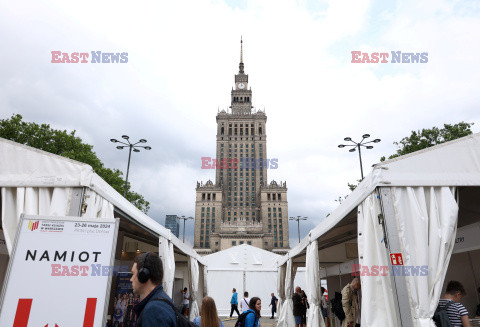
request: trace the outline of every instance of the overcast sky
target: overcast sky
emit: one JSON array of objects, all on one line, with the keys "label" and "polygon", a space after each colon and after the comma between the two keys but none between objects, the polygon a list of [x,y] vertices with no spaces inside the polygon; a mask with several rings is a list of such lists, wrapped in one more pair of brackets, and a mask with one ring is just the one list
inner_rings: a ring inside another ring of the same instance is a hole
[{"label": "overcast sky", "polygon": [[[267,156],[280,160],[278,169],[268,171],[268,179],[287,181],[290,216],[309,216],[309,221],[301,226],[302,237],[339,204],[333,200],[349,193],[347,185],[360,177],[358,155],[337,147],[347,135],[358,141],[365,132],[383,141],[363,154],[365,173],[384,155],[394,154],[394,143],[414,130],[463,121],[475,123],[474,132],[478,132],[480,124],[480,71],[479,56],[480,6],[477,1],[370,1],[366,0],[306,1],[280,0],[224,1],[220,0],[162,1],[0,1],[0,119],[7,118],[16,113],[22,114],[26,121],[51,124],[55,128],[77,130],[77,135],[90,144],[108,167],[126,170],[128,152],[117,150],[109,140],[127,133],[134,140],[145,138],[153,150],[133,154],[129,178],[133,187],[151,203],[150,216],[163,223],[166,214],[193,216],[196,182],[214,179],[214,170],[201,170],[201,156],[215,156],[216,111],[228,108],[235,74],[238,70],[240,36],[243,35],[245,68],[253,94],[253,105],[267,113]],[[74,52],[128,52],[128,63],[120,64],[51,64],[51,51]],[[428,52],[428,64],[352,64],[351,51],[376,52]],[[290,225],[291,247],[297,243],[296,225]],[[193,241],[193,222],[187,226],[188,240]]]}]

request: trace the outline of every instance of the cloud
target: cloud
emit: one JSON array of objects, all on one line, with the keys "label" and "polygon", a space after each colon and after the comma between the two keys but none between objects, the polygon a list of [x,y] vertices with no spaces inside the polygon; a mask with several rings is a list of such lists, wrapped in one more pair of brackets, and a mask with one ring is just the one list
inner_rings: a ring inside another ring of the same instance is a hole
[{"label": "cloud", "polygon": [[[0,41],[8,46],[2,52],[0,71],[0,114],[2,119],[18,112],[28,121],[48,123],[57,128],[76,130],[78,135],[91,144],[108,167],[126,169],[127,153],[116,149],[109,140],[127,134],[133,139],[146,138],[152,150],[133,155],[129,178],[133,186],[151,202],[150,216],[162,222],[166,214],[193,216],[196,180],[214,179],[214,172],[200,169],[202,156],[215,156],[216,112],[228,108],[234,73],[238,72],[239,38],[243,34],[245,67],[252,88],[254,105],[267,112],[268,158],[279,158],[279,169],[268,171],[268,178],[287,181],[290,216],[308,216],[309,220],[301,226],[302,237],[339,204],[333,200],[349,193],[347,183],[356,181],[360,175],[357,154],[336,148],[347,135],[358,140],[365,132],[383,140],[375,148],[362,153],[365,175],[380,156],[395,153],[394,143],[414,130],[463,121],[480,123],[478,83],[480,74],[477,56],[480,49],[475,32],[480,29],[479,6],[474,2],[429,1],[421,4],[414,1],[395,3],[376,1],[336,1],[252,0],[240,2],[211,0],[123,2],[122,1],[84,1],[81,6],[59,1],[45,3],[32,1],[0,2]],[[428,64],[352,64],[350,52],[355,51],[396,51],[429,52]],[[68,52],[81,51],[128,52],[129,64],[52,64],[50,53],[53,49]],[[291,246],[297,242],[296,227],[290,226]],[[185,235],[192,241],[193,223],[189,221]]]}]

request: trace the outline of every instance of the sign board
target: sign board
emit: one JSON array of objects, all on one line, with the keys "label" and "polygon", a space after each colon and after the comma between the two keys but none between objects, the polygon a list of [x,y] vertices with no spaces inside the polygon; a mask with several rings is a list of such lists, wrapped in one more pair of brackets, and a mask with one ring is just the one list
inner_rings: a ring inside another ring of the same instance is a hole
[{"label": "sign board", "polygon": [[390,256],[391,260],[391,264],[394,265],[404,265],[402,255],[401,253],[391,253]]},{"label": "sign board", "polygon": [[455,239],[455,243],[453,253],[458,253],[480,249],[480,223],[473,224],[461,227],[458,227]]},{"label": "sign board", "polygon": [[22,215],[18,227],[0,300],[0,326],[26,327],[31,326],[53,326],[64,327],[69,326],[104,327],[109,296],[118,228],[118,220],[90,219],[75,217],[54,217]]}]

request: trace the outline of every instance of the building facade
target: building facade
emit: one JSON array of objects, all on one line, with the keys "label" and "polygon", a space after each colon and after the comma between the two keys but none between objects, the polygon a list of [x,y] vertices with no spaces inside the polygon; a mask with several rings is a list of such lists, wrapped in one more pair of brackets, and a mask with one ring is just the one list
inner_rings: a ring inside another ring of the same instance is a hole
[{"label": "building facade", "polygon": [[215,183],[210,180],[205,183],[197,182],[196,195],[194,248],[200,254],[208,254],[226,249],[235,245],[248,244],[283,255],[289,249],[288,208],[286,182],[268,181],[267,176],[268,169],[278,169],[278,160],[267,158],[267,140],[266,127],[267,117],[263,111],[254,109],[252,102],[252,91],[248,84],[248,75],[244,73],[243,50],[241,43],[239,71],[235,76],[235,84],[231,92],[231,105],[227,111],[223,110],[217,114],[216,159],[202,158],[202,167],[216,169]]},{"label": "building facade", "polygon": [[180,227],[179,221],[177,215],[166,215],[165,223],[165,227],[171,231],[177,238],[179,237],[179,233]]}]

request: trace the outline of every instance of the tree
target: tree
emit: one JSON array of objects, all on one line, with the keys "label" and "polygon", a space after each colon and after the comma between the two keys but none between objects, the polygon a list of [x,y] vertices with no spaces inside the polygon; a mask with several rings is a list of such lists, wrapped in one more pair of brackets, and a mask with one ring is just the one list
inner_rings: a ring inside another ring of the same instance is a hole
[{"label": "tree", "polygon": [[[475,123],[466,123],[462,121],[462,122],[452,125],[448,124],[444,124],[444,128],[440,129],[437,126],[430,129],[423,129],[420,131],[412,131],[410,137],[405,137],[399,142],[393,142],[398,147],[397,152],[388,158],[391,159],[410,153],[443,143],[463,137],[472,134],[471,127]],[[385,161],[384,155],[379,161]]]},{"label": "tree", "polygon": [[[18,114],[6,119],[0,120],[0,137],[43,150],[55,154],[85,163],[91,166],[95,172],[118,192],[123,195],[125,185],[125,181],[122,177],[123,173],[117,169],[106,168],[102,162],[93,151],[93,146],[82,142],[81,138],[75,136],[76,131],[68,132],[65,130],[56,130],[52,128],[47,124],[39,124],[28,122],[24,122],[22,116]],[[139,209],[147,213],[150,207],[149,202],[145,200],[143,196],[131,190],[128,182],[126,198]]]}]

